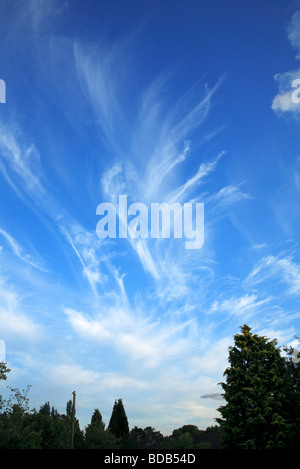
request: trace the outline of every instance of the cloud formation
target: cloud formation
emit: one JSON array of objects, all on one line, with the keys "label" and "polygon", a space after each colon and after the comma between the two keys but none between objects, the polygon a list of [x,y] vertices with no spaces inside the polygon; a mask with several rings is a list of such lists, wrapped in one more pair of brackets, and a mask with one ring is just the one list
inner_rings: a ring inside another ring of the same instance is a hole
[{"label": "cloud formation", "polygon": [[[278,86],[279,92],[273,99],[272,106],[273,111],[279,114],[289,112],[297,116],[300,112],[299,91],[300,79],[300,68],[295,70],[279,73],[274,76],[274,78]],[[294,47],[298,54],[295,59],[300,60],[300,11],[294,12],[294,14],[288,27],[288,38],[292,46]]]}]

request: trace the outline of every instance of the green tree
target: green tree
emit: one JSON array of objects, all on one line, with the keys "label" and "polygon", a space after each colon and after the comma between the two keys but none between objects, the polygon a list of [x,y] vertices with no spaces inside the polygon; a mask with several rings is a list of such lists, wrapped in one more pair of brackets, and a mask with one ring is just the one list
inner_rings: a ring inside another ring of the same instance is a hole
[{"label": "green tree", "polygon": [[88,449],[106,449],[107,444],[106,440],[105,425],[102,419],[102,416],[98,409],[95,409],[91,419],[91,423],[86,427],[85,434],[85,444]]},{"label": "green tree", "polygon": [[129,432],[129,428],[128,421],[123,404],[122,399],[115,400],[115,401],[112,413],[108,427],[109,431],[123,442],[123,444],[128,440]]},{"label": "green tree", "polygon": [[28,411],[29,411],[29,399],[28,395],[31,388],[31,385],[27,385],[26,388],[22,389],[9,387],[8,388],[11,392],[9,397],[5,402],[5,410],[9,412],[9,411],[13,411],[13,410],[16,406],[20,408],[23,412],[24,413]]},{"label": "green tree", "polygon": [[66,415],[71,421],[72,415],[73,405],[72,400],[68,400],[66,406]]},{"label": "green tree", "polygon": [[299,353],[292,348],[283,347],[286,353],[285,364],[285,391],[288,397],[285,404],[285,409],[286,413],[290,416],[290,421],[292,426],[291,431],[291,442],[290,444],[291,448],[300,448],[300,366]]},{"label": "green tree", "polygon": [[39,413],[43,415],[50,416],[50,404],[51,403],[47,402],[45,404],[40,407]]},{"label": "green tree", "polygon": [[161,443],[163,439],[163,435],[153,427],[149,426],[143,429],[136,426],[130,430],[130,437],[131,447],[137,449],[158,448]]},{"label": "green tree", "polygon": [[194,449],[194,444],[193,437],[188,432],[185,432],[177,434],[176,435],[175,437],[173,433],[173,435],[165,439],[163,446],[164,449],[173,449],[171,450],[180,449]]},{"label": "green tree", "polygon": [[182,434],[187,434],[187,433],[192,435],[195,434],[202,433],[202,431],[198,429],[198,427],[194,425],[188,424],[183,426],[178,429],[173,430],[172,436],[177,437],[178,437]]},{"label": "green tree", "polygon": [[0,362],[0,380],[6,380],[7,378],[7,376],[6,376],[11,370],[6,366],[6,362],[2,362],[4,361]]},{"label": "green tree", "polygon": [[[7,378],[7,374],[11,371],[8,367],[7,369],[6,363],[2,361],[1,363],[0,361],[0,380],[6,380]],[[3,408],[5,404],[3,400],[2,395],[0,395],[0,413],[1,413]]]},{"label": "green tree", "polygon": [[260,449],[287,448],[290,443],[292,426],[287,406],[287,389],[285,361],[280,353],[280,349],[276,347],[276,340],[270,340],[252,333],[250,326],[244,325],[241,329],[241,333],[234,336],[235,345],[229,348],[229,367],[225,370],[226,382],[220,383],[224,391],[223,395],[227,403],[218,409],[222,417],[215,420],[220,424],[222,433],[222,447],[230,449]]},{"label": "green tree", "polygon": [[[77,418],[75,418],[74,423],[74,447],[75,449],[79,449],[83,447],[84,443],[84,433],[80,428],[79,422]],[[66,415],[62,415],[61,417],[69,428],[70,436],[71,438],[72,424],[73,404],[72,400],[68,400],[66,406]]]}]

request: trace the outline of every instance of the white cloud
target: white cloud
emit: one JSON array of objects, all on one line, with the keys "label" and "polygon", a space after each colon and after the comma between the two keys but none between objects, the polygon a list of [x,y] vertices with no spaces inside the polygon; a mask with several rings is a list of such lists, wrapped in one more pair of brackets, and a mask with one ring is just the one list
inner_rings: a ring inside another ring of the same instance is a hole
[{"label": "white cloud", "polygon": [[190,348],[189,337],[188,331],[191,320],[183,322],[164,324],[159,320],[145,317],[137,318],[133,311],[127,311],[123,308],[118,307],[110,308],[106,308],[106,314],[102,316],[89,317],[83,313],[70,308],[65,308],[65,312],[71,325],[73,330],[81,337],[85,339],[92,340],[97,344],[104,343],[108,344],[116,351],[122,355],[125,355],[134,362],[142,362],[145,367],[152,367],[167,361],[171,358],[179,357]]},{"label": "white cloud", "polygon": [[[33,257],[26,253],[25,254],[23,249],[15,239],[9,234],[4,230],[0,228],[0,235],[2,235],[6,240],[12,249],[15,255],[21,260],[33,267],[44,272],[47,272],[47,270],[32,259],[32,258]],[[3,248],[2,246],[0,250]]]},{"label": "white cloud", "polygon": [[[300,69],[275,74],[274,78],[278,86],[279,90],[278,94],[274,98],[272,102],[272,110],[279,114],[289,112],[295,115],[300,114],[300,103],[295,100],[294,97],[295,88],[293,85],[294,80],[300,79]],[[296,59],[300,59],[300,11],[297,11],[292,18],[288,28],[288,37],[292,45],[298,52]]]},{"label": "white cloud", "polygon": [[23,311],[21,300],[18,294],[0,278],[0,330],[1,338],[5,340],[9,338],[13,340],[19,338],[31,340],[37,339],[41,334],[41,328],[27,313]]},{"label": "white cloud", "polygon": [[217,208],[223,207],[233,203],[252,198],[250,194],[243,192],[239,188],[241,184],[237,185],[230,185],[226,186],[221,189],[215,194],[210,195],[205,198],[205,203],[211,202],[215,203]]},{"label": "white cloud", "polygon": [[293,95],[296,90],[293,86],[294,80],[300,79],[300,69],[292,71],[283,73],[279,73],[274,76],[274,78],[277,83],[279,89],[279,93],[274,97],[272,104],[272,108],[275,112],[282,113],[287,112],[300,113],[300,104],[293,99]]},{"label": "white cloud", "polygon": [[250,285],[255,285],[260,284],[268,279],[277,279],[287,287],[286,292],[289,295],[299,295],[300,291],[300,266],[294,261],[292,257],[286,257],[266,256],[256,264],[246,280],[246,283]]},{"label": "white cloud", "polygon": [[97,238],[96,233],[89,232],[82,227],[78,224],[69,224],[65,226],[61,225],[60,228],[62,232],[78,258],[82,267],[82,271],[83,275],[87,280],[91,288],[94,295],[98,296],[97,286],[103,284],[106,280],[106,276],[101,271],[100,265],[103,258],[101,255],[101,241]]},{"label": "white cloud", "polygon": [[125,390],[128,388],[132,388],[136,390],[146,389],[149,385],[145,382],[140,381],[132,377],[122,373],[110,372],[97,372],[93,370],[88,370],[77,364],[61,364],[49,370],[49,372],[51,381],[58,383],[62,386],[72,386],[84,391],[84,389],[89,389],[92,385],[93,389],[93,392],[99,391],[104,392],[111,392],[111,390],[116,391],[120,389]]},{"label": "white cloud", "polygon": [[201,163],[196,173],[189,179],[180,187],[178,188],[170,195],[169,202],[170,203],[177,201],[181,201],[183,196],[190,192],[194,187],[196,185],[200,183],[206,177],[212,172],[216,170],[217,164],[225,152],[222,151],[210,162]]},{"label": "white cloud", "polygon": [[288,37],[292,45],[297,51],[299,55],[295,58],[300,59],[300,11],[296,11],[293,15],[290,23],[288,29]]},{"label": "white cloud", "polygon": [[[117,44],[107,48],[103,43],[99,50],[84,48],[79,42],[75,46],[75,60],[79,79],[84,93],[96,113],[100,131],[105,136],[111,161],[106,166],[101,178],[101,188],[107,202],[115,203],[119,195],[126,194],[130,200],[144,203],[181,201],[184,197],[196,199],[198,188],[216,169],[219,161],[223,155],[223,150],[212,160],[197,163],[194,175],[183,178],[185,167],[180,174],[176,173],[177,167],[184,164],[191,154],[192,144],[189,138],[190,134],[206,120],[212,108],[212,100],[223,81],[222,76],[212,88],[206,86],[200,100],[193,88],[173,106],[167,106],[167,93],[163,88],[165,81],[162,76],[153,81],[145,92],[135,97],[138,111],[135,116],[127,115],[128,112],[121,99],[117,99],[128,82],[128,70],[122,68],[121,76],[115,72],[114,67],[124,53],[131,53],[128,47],[130,40],[121,45]],[[128,239],[124,243],[128,242],[130,253],[132,248],[145,272],[149,273],[156,282],[170,277],[163,267],[166,253],[159,240]],[[87,267],[81,251],[72,238],[72,242],[81,263]],[[91,282],[99,280],[94,270]],[[176,250],[180,243],[176,243]],[[173,256],[177,257],[174,250]],[[186,103],[192,103],[189,107]],[[122,77],[124,82],[120,83]]]},{"label": "white cloud", "polygon": [[234,315],[240,318],[244,321],[248,319],[259,312],[262,306],[269,302],[271,298],[266,298],[259,300],[256,294],[247,294],[240,297],[232,297],[221,301],[215,300],[211,306],[209,313],[226,313],[226,317]]},{"label": "white cloud", "polygon": [[26,137],[15,127],[0,125],[0,147],[1,151],[0,156],[0,170],[8,182],[19,196],[22,192],[19,188],[20,182],[25,189],[35,196],[40,196],[43,190],[40,180],[41,174],[41,164],[39,152],[35,146],[30,142],[28,142]]}]

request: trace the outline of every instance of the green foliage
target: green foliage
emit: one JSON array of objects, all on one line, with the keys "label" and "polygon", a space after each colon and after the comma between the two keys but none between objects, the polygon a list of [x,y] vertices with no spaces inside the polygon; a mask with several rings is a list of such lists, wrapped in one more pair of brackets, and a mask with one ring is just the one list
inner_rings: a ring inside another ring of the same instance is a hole
[{"label": "green foliage", "polygon": [[172,434],[175,438],[178,437],[183,434],[197,434],[202,431],[200,431],[197,426],[193,425],[185,425],[178,429],[175,429]]},{"label": "green foliage", "polygon": [[[17,388],[11,388],[11,394],[8,400],[4,402],[4,412],[0,414],[0,449],[70,449],[70,418],[66,415],[59,415],[57,411],[53,408],[50,414],[50,406],[49,402],[45,403],[38,413],[34,410],[29,411],[29,401],[28,394],[31,386],[27,386],[27,388],[21,391]],[[78,421],[75,421],[75,448],[82,448],[84,439],[83,432],[80,430]]]},{"label": "green foliage", "polygon": [[115,437],[109,430],[105,431],[105,425],[102,419],[102,416],[98,409],[96,409],[93,414],[91,419],[91,423],[86,427],[85,434],[85,447],[89,449],[107,449],[117,447],[118,442]]},{"label": "green foliage", "polygon": [[[11,370],[7,368],[6,363],[2,361],[1,363],[0,361],[0,380],[5,380],[7,379],[7,375]],[[0,394],[0,414],[2,411],[4,406],[4,402],[2,397]]]},{"label": "green foliage", "polygon": [[115,400],[115,401],[112,413],[108,427],[109,431],[117,438],[119,438],[123,441],[127,439],[129,435],[129,427],[127,418],[123,404],[122,399]]},{"label": "green foliage", "polygon": [[291,348],[283,348],[286,353],[285,364],[285,393],[287,397],[285,404],[284,409],[283,409],[290,418],[291,426],[290,436],[291,440],[290,447],[293,448],[300,448],[300,362],[297,360],[295,360],[295,351]]},{"label": "green foliage", "polygon": [[193,449],[194,447],[194,442],[192,437],[187,431],[186,433],[182,433],[175,437],[173,436],[167,439],[164,445],[165,450],[166,449]]},{"label": "green foliage", "polygon": [[31,386],[32,385],[27,385],[27,387],[22,390],[19,390],[19,388],[15,388],[9,387],[8,388],[11,392],[9,397],[5,402],[4,408],[6,411],[13,410],[13,407],[16,405],[25,412],[29,410],[29,400],[28,396]]},{"label": "green foliage", "polygon": [[143,429],[136,426],[130,431],[130,437],[131,447],[137,449],[158,448],[163,439],[163,435],[158,431],[156,431],[154,427],[149,426]]},{"label": "green foliage", "polygon": [[177,429],[174,430],[171,436],[164,438],[161,446],[165,449],[169,449],[173,450],[182,449],[214,449],[219,448],[220,442],[220,427],[216,426],[212,427],[208,427],[205,431],[200,429],[194,425],[185,425]]},{"label": "green foliage", "polygon": [[229,366],[225,371],[226,383],[220,383],[224,391],[224,397],[227,403],[219,408],[222,418],[217,419],[222,431],[222,447],[232,449],[251,449],[288,448],[291,444],[291,437],[293,433],[293,417],[289,410],[289,398],[288,391],[291,384],[287,375],[287,367],[285,359],[281,356],[280,349],[276,347],[276,341],[267,339],[251,333],[251,328],[245,325],[241,328],[241,333],[234,336],[235,345],[229,348]]},{"label": "green foliage", "polygon": [[6,363],[2,361],[1,363],[0,361],[0,380],[6,380],[7,378],[7,376],[6,375],[11,371],[8,367],[7,369]]},{"label": "green foliage", "polygon": [[40,407],[40,409],[39,413],[43,415],[50,416],[50,404],[51,403],[47,402],[45,404]]}]

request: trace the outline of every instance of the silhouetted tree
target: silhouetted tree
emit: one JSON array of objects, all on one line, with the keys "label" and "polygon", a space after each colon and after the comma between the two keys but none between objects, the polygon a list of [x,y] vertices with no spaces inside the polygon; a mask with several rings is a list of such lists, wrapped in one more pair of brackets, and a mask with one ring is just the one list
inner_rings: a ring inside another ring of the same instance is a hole
[{"label": "silhouetted tree", "polygon": [[45,404],[40,407],[39,413],[43,415],[50,416],[50,404],[51,403],[47,402]]},{"label": "silhouetted tree", "polygon": [[132,447],[136,449],[158,448],[161,443],[163,439],[163,435],[153,427],[149,426],[143,429],[136,426],[130,431],[130,439]]},{"label": "silhouetted tree", "polygon": [[118,438],[122,439],[123,443],[128,437],[129,433],[129,428],[128,421],[123,404],[122,399],[115,400],[115,401],[112,413],[108,427],[109,431]]}]

